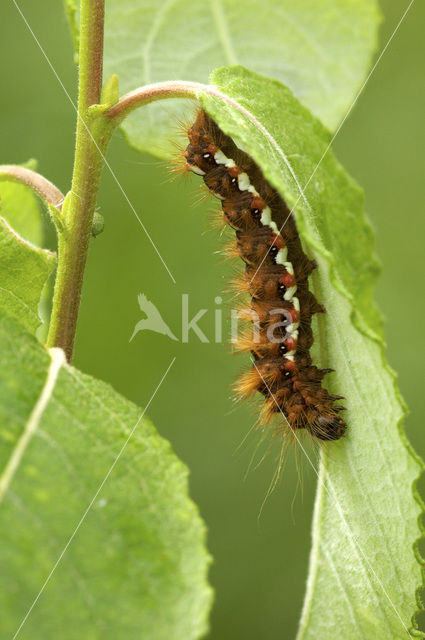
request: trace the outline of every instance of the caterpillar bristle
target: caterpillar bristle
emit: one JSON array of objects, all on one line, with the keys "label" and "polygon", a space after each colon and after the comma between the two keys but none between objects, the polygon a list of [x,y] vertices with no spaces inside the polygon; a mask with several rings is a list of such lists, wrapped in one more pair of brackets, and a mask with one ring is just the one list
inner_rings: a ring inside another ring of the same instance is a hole
[{"label": "caterpillar bristle", "polygon": [[266,342],[264,341],[262,345],[253,339],[252,331],[246,330],[248,331],[241,332],[232,342],[233,351],[236,353],[257,351],[261,349],[261,347],[265,348]]},{"label": "caterpillar bristle", "polygon": [[272,398],[267,398],[264,403],[260,411],[260,422],[267,425],[276,417],[276,404]]},{"label": "caterpillar bristle", "polygon": [[246,277],[241,275],[242,274],[238,274],[231,278],[228,284],[227,290],[230,294],[239,297],[248,294],[250,289],[249,284],[246,279]]},{"label": "caterpillar bristle", "polygon": [[254,393],[258,391],[258,388],[261,383],[261,379],[258,373],[255,369],[252,369],[241,375],[237,382],[234,384],[234,388],[235,392],[238,396],[245,398]]},{"label": "caterpillar bristle", "polygon": [[197,207],[203,204],[207,201],[208,201],[209,194],[207,190],[201,185],[198,189],[196,193],[193,194],[192,203],[192,207]]},{"label": "caterpillar bristle", "polygon": [[211,231],[219,232],[220,236],[227,228],[227,227],[222,215],[217,215],[217,211],[208,211],[207,214],[207,221],[208,229]]},{"label": "caterpillar bristle", "polygon": [[222,251],[221,249],[221,254],[224,260],[236,260],[240,258],[239,253],[237,249],[234,245],[233,243],[229,242],[223,246]]},{"label": "caterpillar bristle", "polygon": [[174,115],[173,118],[173,123],[170,127],[174,134],[181,137],[186,140],[188,136],[188,133],[193,123],[193,119],[196,114],[192,113],[192,114],[186,113],[188,114],[178,116]]},{"label": "caterpillar bristle", "polygon": [[182,146],[174,143],[175,148],[174,152],[170,153],[167,162],[167,168],[169,173],[183,177],[189,176],[190,174],[185,167],[183,160],[183,151]]}]

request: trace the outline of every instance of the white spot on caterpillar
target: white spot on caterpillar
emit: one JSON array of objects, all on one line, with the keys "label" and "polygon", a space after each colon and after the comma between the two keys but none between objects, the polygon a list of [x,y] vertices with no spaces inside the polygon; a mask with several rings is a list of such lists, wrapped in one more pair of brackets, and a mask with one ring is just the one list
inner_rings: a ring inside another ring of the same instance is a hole
[{"label": "white spot on caterpillar", "polygon": [[214,158],[215,162],[220,165],[224,165],[229,168],[236,166],[235,162],[231,159],[226,156],[221,150],[219,150],[215,153]]},{"label": "white spot on caterpillar", "polygon": [[240,190],[243,191],[247,190],[250,185],[249,177],[246,173],[242,173],[238,175],[238,185]]},{"label": "white spot on caterpillar", "polygon": [[271,211],[269,207],[265,207],[263,211],[262,210],[261,221],[264,226],[270,226],[271,221]]},{"label": "white spot on caterpillar", "polygon": [[283,247],[285,248],[280,249],[276,255],[275,262],[280,265],[284,266],[287,258],[287,254],[288,252],[287,247]]},{"label": "white spot on caterpillar", "polygon": [[295,352],[289,352],[285,354],[285,358],[288,360],[294,361],[294,356]]},{"label": "white spot on caterpillar", "polygon": [[299,311],[300,309],[299,299],[297,297],[293,297],[292,302],[293,306],[295,310]]},{"label": "white spot on caterpillar", "polygon": [[272,220],[271,215],[271,211],[269,207],[264,207],[266,208],[262,211],[261,218],[261,222],[263,226],[268,226],[277,234],[275,235],[279,235],[279,231],[277,226],[275,222]]},{"label": "white spot on caterpillar", "polygon": [[[254,195],[259,196],[259,194],[254,187],[250,183],[249,177],[246,173],[242,173],[238,175],[238,186],[241,191],[245,191],[246,190],[250,192]],[[237,166],[233,159],[229,158],[219,149],[214,155],[214,159],[217,164],[226,166],[227,168],[231,168]]]},{"label": "white spot on caterpillar", "polygon": [[188,163],[186,163],[186,167],[192,171],[194,173],[198,175],[203,176],[205,175],[205,172],[197,166],[196,165],[192,165]]},{"label": "white spot on caterpillar", "polygon": [[288,288],[284,295],[284,299],[288,301],[291,300],[295,293],[297,289],[296,285]]},{"label": "white spot on caterpillar", "polygon": [[285,262],[285,264],[284,265],[289,274],[292,274],[290,275],[294,276],[294,272],[292,263],[290,262]]},{"label": "white spot on caterpillar", "polygon": [[251,185],[249,178],[247,174],[243,172],[243,173],[239,174],[238,177],[238,185],[240,190],[243,191],[248,191],[252,193],[257,196],[259,195],[255,188]]}]

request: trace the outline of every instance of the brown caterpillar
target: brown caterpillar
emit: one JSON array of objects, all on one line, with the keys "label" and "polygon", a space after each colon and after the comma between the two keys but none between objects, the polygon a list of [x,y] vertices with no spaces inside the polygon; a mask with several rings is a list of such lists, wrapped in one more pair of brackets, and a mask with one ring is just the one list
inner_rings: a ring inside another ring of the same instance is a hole
[{"label": "brown caterpillar", "polygon": [[239,349],[251,351],[254,361],[254,367],[240,379],[237,390],[245,397],[257,390],[265,396],[262,418],[267,420],[277,413],[282,411],[292,432],[304,428],[321,440],[337,440],[345,433],[346,425],[338,413],[345,408],[333,404],[343,396],[330,395],[321,385],[322,379],[331,369],[319,369],[313,365],[309,352],[313,339],[311,320],[313,314],[326,311],[309,289],[308,276],[317,266],[303,251],[294,219],[282,198],[266,181],[260,169],[246,153],[242,152],[202,109],[188,131],[189,143],[184,154],[186,161],[185,168],[201,176],[210,191],[221,200],[225,220],[236,232],[236,251],[245,264],[245,272],[242,284],[251,296],[250,314],[254,319],[256,336],[239,339]]}]

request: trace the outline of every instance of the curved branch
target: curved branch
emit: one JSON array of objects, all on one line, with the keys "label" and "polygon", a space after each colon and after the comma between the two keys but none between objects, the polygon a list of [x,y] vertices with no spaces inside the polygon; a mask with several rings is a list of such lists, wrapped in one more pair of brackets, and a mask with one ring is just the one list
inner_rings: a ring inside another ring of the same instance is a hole
[{"label": "curved branch", "polygon": [[143,86],[136,89],[126,94],[114,105],[105,113],[106,117],[112,120],[116,120],[117,126],[128,115],[137,108],[158,100],[172,98],[186,98],[195,100],[199,99],[199,94],[208,94],[226,102],[245,115],[248,119],[252,120],[252,114],[234,99],[222,92],[214,86],[196,82],[184,81],[180,81],[176,80],[156,83]]},{"label": "curved branch", "polygon": [[60,210],[64,199],[62,192],[52,183],[43,176],[36,172],[18,165],[0,165],[0,181],[14,181],[26,185],[38,194],[47,204],[51,204]]},{"label": "curved branch", "polygon": [[185,81],[169,81],[151,84],[140,87],[126,94],[114,105],[105,113],[106,117],[120,122],[131,112],[139,107],[154,101],[169,98],[186,98],[197,99],[199,92],[206,90],[209,85],[205,85],[201,83]]}]

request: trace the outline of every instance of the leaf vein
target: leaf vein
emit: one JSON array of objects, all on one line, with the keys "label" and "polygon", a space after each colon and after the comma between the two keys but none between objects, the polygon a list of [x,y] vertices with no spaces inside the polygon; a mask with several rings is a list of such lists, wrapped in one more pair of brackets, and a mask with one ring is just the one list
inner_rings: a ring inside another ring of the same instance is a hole
[{"label": "leaf vein", "polygon": [[64,353],[61,349],[53,348],[49,350],[51,361],[47,373],[46,380],[39,397],[33,409],[25,426],[22,434],[18,440],[0,477],[0,505],[7,492],[24,454],[32,438],[36,432],[45,411],[51,398],[57,381],[60,369],[64,366],[66,362]]},{"label": "leaf vein", "polygon": [[221,0],[213,0],[210,3],[211,10],[217,29],[218,36],[223,46],[224,52],[226,56],[228,64],[233,65],[238,64],[238,59],[234,50],[229,31],[228,24]]},{"label": "leaf vein", "polygon": [[178,0],[169,0],[163,4],[157,15],[150,32],[147,37],[145,45],[143,49],[143,60],[144,66],[145,84],[151,82],[150,77],[150,69],[149,65],[150,61],[150,51],[164,21],[165,16],[171,9],[173,5],[177,3]]}]

